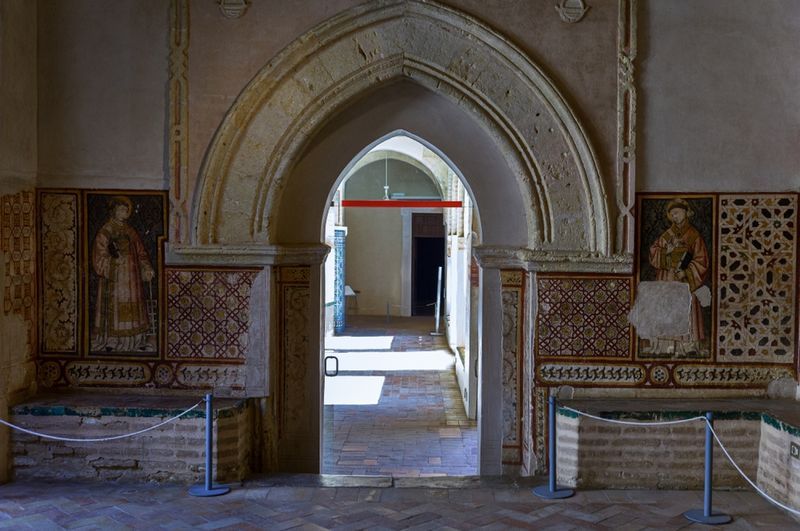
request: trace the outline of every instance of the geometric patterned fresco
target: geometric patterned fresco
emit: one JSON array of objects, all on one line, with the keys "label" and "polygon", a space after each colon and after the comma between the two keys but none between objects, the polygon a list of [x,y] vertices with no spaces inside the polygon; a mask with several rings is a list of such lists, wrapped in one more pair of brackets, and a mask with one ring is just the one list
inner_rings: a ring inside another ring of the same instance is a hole
[{"label": "geometric patterned fresco", "polygon": [[720,209],[718,227],[720,251],[718,277],[718,361],[789,364],[794,361],[795,337],[796,274],[797,198],[795,194],[764,194],[742,195],[720,195]]},{"label": "geometric patterned fresco", "polygon": [[550,277],[538,275],[538,292],[539,304],[537,320],[537,353],[538,357],[561,358],[565,357],[600,359],[604,358],[631,359],[632,330],[627,318],[630,311],[632,279],[628,277]]},{"label": "geometric patterned fresco", "polygon": [[249,343],[248,338],[250,289],[258,272],[252,271],[167,269],[165,273],[167,296],[167,328],[166,359],[194,359],[236,361],[244,362]]},{"label": "geometric patterned fresco", "polygon": [[5,255],[5,271],[3,313],[7,315],[14,314],[21,316],[29,325],[28,345],[34,345],[36,329],[35,320],[35,293],[36,289],[35,270],[35,211],[34,207],[35,195],[31,190],[11,195],[0,196],[0,249]]}]

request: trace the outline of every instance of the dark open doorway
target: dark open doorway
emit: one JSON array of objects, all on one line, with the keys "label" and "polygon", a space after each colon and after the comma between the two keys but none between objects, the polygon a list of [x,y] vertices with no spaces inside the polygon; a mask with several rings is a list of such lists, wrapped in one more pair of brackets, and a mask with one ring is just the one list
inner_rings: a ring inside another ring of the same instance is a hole
[{"label": "dark open doorway", "polygon": [[443,267],[442,285],[445,284],[444,272],[445,254],[445,247],[443,215],[439,213],[413,213],[412,218],[412,308],[412,315],[434,315],[434,307],[436,300],[438,280],[438,268]]}]

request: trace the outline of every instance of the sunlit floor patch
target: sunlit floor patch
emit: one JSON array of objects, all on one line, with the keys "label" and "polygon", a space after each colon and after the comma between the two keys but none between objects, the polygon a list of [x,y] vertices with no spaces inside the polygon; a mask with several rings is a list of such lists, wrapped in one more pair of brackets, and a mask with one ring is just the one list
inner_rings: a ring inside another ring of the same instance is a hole
[{"label": "sunlit floor patch", "polygon": [[385,377],[381,376],[343,376],[326,377],[325,382],[324,405],[377,405],[380,399]]},{"label": "sunlit floor patch", "polygon": [[325,338],[325,350],[390,350],[395,336],[331,336]]},{"label": "sunlit floor patch", "polygon": [[337,353],[336,356],[339,360],[339,371],[448,371],[454,366],[454,356],[447,350],[432,351],[377,352],[347,352]]}]

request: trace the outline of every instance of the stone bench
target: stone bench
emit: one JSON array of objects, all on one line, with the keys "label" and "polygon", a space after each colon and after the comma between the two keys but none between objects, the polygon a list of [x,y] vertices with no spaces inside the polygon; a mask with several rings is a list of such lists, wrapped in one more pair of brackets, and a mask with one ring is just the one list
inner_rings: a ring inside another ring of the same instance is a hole
[{"label": "stone bench", "polygon": [[[559,407],[557,418],[557,471],[559,484],[576,488],[675,489],[703,489],[705,425],[702,421],[666,426],[623,426],[598,421]],[[800,402],[789,400],[741,399],[685,400],[655,399],[586,399],[582,400],[563,400],[558,404],[605,418],[649,422],[676,420],[704,415],[707,410],[714,413],[714,429],[736,462],[749,477],[774,498],[792,507],[800,508],[800,455],[795,457],[791,454],[800,447]],[[728,461],[715,441],[714,448],[713,479],[715,488],[750,488]]]},{"label": "stone bench", "polygon": [[[74,442],[56,441],[11,430],[11,444],[13,475],[15,479],[75,478],[164,482],[169,481],[192,483],[201,482],[205,472],[205,404],[201,405],[183,417],[162,427],[133,437],[101,442]],[[200,397],[163,397],[100,393],[72,392],[40,396],[12,407],[10,422],[33,431],[71,438],[94,438],[109,437],[137,431],[157,424],[191,407]],[[220,481],[242,480],[251,468],[251,412],[246,400],[214,398],[214,478]]]}]

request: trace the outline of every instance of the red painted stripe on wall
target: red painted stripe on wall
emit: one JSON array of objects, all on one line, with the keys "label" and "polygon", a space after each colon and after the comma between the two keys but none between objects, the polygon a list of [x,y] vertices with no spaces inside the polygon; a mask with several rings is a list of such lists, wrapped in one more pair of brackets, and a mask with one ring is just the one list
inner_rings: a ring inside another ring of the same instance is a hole
[{"label": "red painted stripe on wall", "polygon": [[460,208],[463,206],[462,201],[415,200],[393,200],[342,200],[341,205],[345,207],[376,208],[395,208],[418,207],[443,208]]}]

